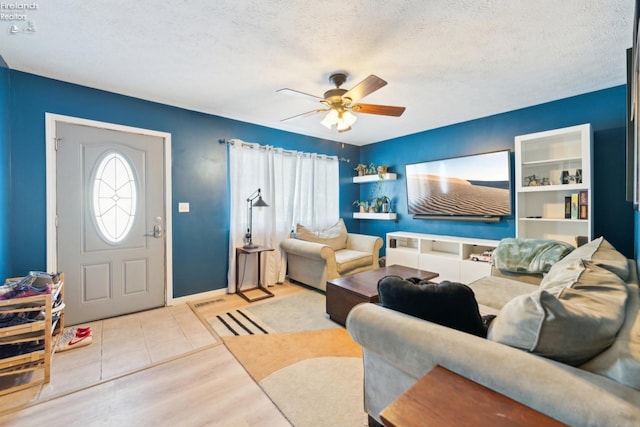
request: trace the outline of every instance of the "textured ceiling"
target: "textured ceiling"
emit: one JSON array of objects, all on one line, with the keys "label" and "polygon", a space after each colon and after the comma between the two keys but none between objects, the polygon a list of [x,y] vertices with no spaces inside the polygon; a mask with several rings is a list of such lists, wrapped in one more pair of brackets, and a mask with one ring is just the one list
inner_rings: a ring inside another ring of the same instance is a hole
[{"label": "textured ceiling", "polygon": [[[403,0],[325,0],[321,2],[268,0],[178,0],[163,2],[148,0],[51,0],[36,2],[37,10],[0,12],[22,14],[35,25],[36,33],[8,33],[12,23],[23,31],[26,22],[0,20],[0,53],[10,68],[109,91],[302,134],[354,144],[362,145],[626,83],[625,49],[632,45],[633,0]],[[399,118],[359,114],[352,131],[338,134],[321,126],[322,114],[281,123],[282,119],[317,107],[309,100],[278,94],[275,90],[286,87],[319,96],[332,87],[327,77],[335,71],[346,71],[350,77],[342,87],[348,89],[372,73],[386,80],[389,84],[361,101],[367,103],[407,106],[407,111]]]}]

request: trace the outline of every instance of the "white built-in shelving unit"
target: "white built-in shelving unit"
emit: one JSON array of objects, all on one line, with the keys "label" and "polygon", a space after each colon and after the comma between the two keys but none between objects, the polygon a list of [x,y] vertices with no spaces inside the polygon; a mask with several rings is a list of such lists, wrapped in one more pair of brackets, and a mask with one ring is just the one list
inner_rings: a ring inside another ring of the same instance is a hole
[{"label": "white built-in shelving unit", "polygon": [[[576,245],[578,235],[591,241],[592,237],[592,131],[590,123],[576,126],[524,135],[515,137],[515,154],[516,166],[515,170],[516,206],[516,237],[523,238],[555,239]],[[566,202],[577,195],[580,207],[575,205],[573,219],[566,209]],[[577,171],[581,171],[581,178],[576,179]],[[563,180],[563,172],[570,177]]]}]

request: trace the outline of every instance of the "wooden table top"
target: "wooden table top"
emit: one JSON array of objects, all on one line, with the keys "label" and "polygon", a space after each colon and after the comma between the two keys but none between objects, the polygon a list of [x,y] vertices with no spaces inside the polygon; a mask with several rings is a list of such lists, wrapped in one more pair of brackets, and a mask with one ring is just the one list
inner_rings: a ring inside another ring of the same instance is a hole
[{"label": "wooden table top", "polygon": [[563,424],[541,413],[519,403],[507,397],[437,365],[408,390],[383,410],[380,415],[384,425],[388,427],[471,426],[562,426]]},{"label": "wooden table top", "polygon": [[438,273],[397,265],[392,265],[383,267],[377,269],[329,280],[328,283],[345,289],[357,294],[369,297],[377,296],[378,292],[377,287],[378,281],[384,277],[390,275],[396,275],[403,278],[416,277],[425,280],[430,280],[438,276]]}]

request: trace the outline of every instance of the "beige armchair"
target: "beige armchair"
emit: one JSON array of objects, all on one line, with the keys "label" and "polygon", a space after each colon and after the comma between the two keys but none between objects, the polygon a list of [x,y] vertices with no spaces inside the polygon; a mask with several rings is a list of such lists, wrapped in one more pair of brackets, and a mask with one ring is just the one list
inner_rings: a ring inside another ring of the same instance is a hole
[{"label": "beige armchair", "polygon": [[280,246],[282,253],[286,256],[289,279],[317,288],[324,291],[326,287],[327,280],[378,268],[379,252],[384,241],[379,237],[352,233],[347,233],[346,248],[334,250],[331,246],[321,243],[292,238],[287,239],[281,242]]}]

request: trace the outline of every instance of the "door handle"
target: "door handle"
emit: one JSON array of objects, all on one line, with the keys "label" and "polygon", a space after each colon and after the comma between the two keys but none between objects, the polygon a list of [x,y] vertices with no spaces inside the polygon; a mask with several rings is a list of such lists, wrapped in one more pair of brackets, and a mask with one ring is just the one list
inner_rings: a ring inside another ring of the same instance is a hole
[{"label": "door handle", "polygon": [[152,233],[150,234],[146,234],[146,236],[157,238],[159,238],[163,237],[163,229],[161,224],[162,222],[162,218],[160,217],[156,217],[155,220],[155,224],[153,227]]}]

